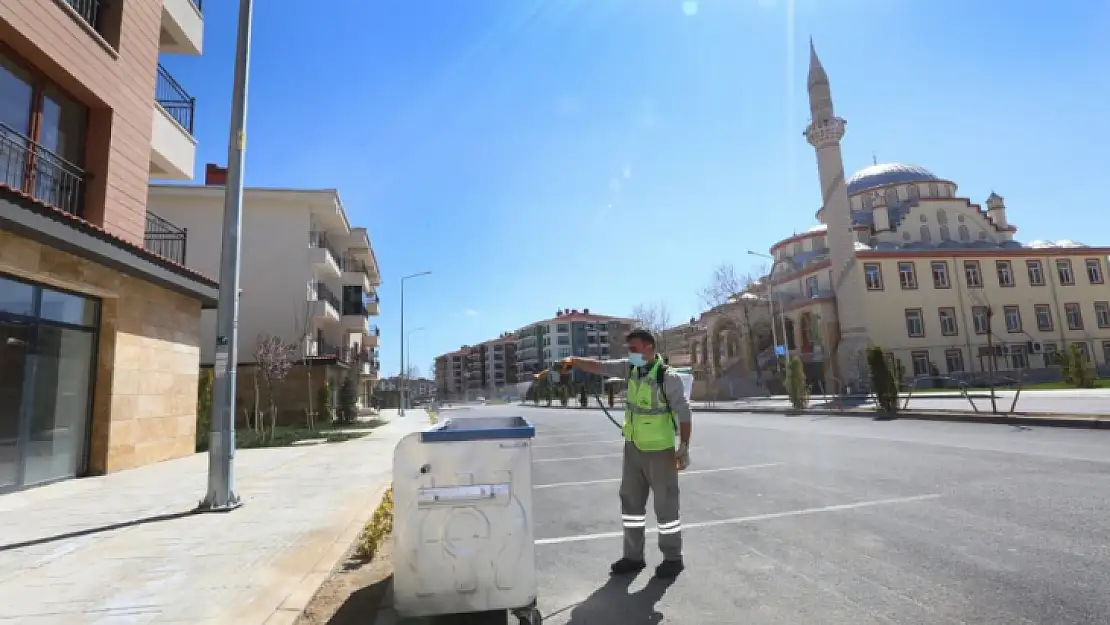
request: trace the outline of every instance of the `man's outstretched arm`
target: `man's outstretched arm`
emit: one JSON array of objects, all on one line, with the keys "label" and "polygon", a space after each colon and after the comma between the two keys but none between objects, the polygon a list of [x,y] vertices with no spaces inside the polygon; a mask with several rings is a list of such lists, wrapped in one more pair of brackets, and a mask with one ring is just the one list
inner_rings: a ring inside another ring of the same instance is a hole
[{"label": "man's outstretched arm", "polygon": [[630,364],[627,359],[601,360],[577,357],[564,358],[564,362],[568,363],[572,366],[586,372],[602,376],[607,378],[614,377],[625,379],[629,378]]}]

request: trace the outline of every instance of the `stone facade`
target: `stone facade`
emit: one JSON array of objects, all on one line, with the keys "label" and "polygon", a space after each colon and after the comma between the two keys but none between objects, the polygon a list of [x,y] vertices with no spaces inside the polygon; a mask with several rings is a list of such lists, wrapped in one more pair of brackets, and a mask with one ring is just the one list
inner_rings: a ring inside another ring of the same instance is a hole
[{"label": "stone facade", "polygon": [[0,272],[101,298],[102,304],[92,416],[88,469],[90,474],[101,474],[189,455],[195,452],[196,415],[199,355],[200,302],[112,269],[0,230]]}]

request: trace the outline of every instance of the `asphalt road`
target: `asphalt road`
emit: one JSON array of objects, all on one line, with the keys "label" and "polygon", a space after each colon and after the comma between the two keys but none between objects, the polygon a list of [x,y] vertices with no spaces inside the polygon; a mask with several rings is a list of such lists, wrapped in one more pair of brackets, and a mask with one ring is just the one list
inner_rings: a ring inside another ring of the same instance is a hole
[{"label": "asphalt road", "polygon": [[[691,468],[681,477],[686,571],[672,586],[650,580],[650,568],[632,581],[610,579],[607,566],[621,554],[618,489],[621,446],[616,429],[597,411],[536,409],[518,406],[487,406],[448,412],[445,416],[520,414],[535,423],[539,433],[534,444],[535,510],[540,603],[547,624],[630,625],[669,623],[686,625],[975,624],[1110,624],[1110,434],[1096,431],[912,421],[877,422],[856,418],[696,413]],[[652,533],[647,554],[651,566],[660,560]]]}]

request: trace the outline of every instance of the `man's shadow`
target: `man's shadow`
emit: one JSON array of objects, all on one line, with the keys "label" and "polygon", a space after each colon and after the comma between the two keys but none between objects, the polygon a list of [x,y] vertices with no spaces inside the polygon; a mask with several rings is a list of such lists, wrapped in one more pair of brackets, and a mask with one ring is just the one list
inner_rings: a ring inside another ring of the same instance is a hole
[{"label": "man's shadow", "polygon": [[673,583],[673,579],[666,580],[652,577],[644,588],[631,594],[629,588],[636,577],[631,575],[611,576],[606,583],[572,609],[566,625],[654,625],[663,621],[664,615],[656,610],[655,606],[661,599]]}]

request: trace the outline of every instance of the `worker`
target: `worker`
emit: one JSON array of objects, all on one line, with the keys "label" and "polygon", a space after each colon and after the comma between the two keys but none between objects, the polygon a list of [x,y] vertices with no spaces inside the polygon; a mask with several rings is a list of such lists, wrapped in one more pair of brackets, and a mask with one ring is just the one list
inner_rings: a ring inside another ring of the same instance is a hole
[{"label": "worker", "polygon": [[573,367],[606,377],[619,377],[627,380],[627,398],[622,435],[625,439],[620,494],[624,538],[623,557],[611,564],[612,575],[636,574],[646,567],[644,555],[647,499],[651,492],[658,526],[658,544],[664,560],[654,569],[656,577],[672,580],[684,570],[682,549],[678,473],[689,465],[689,444],[691,433],[691,410],[681,378],[667,367],[655,350],[655,337],[649,330],[636,328],[626,336],[629,358],[606,360],[572,357],[564,360],[564,367]]}]

